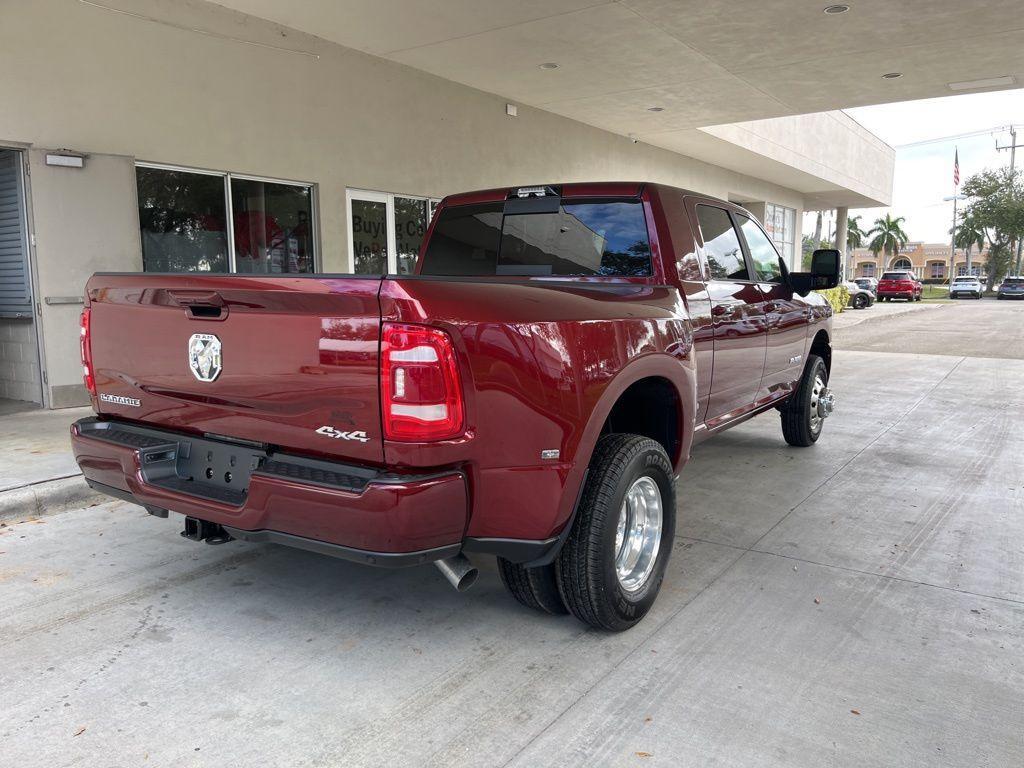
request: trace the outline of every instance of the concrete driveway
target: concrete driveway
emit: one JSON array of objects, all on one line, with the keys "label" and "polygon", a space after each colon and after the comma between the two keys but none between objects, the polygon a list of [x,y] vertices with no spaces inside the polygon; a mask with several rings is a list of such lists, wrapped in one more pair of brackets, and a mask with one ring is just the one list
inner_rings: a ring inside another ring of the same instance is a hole
[{"label": "concrete driveway", "polygon": [[[900,353],[851,351],[840,335],[833,378],[840,406],[814,449],[787,448],[772,412],[700,446],[680,480],[680,533],[662,595],[647,620],[627,634],[609,635],[586,629],[573,619],[534,615],[506,597],[490,561],[473,591],[458,596],[431,567],[395,572],[375,570],[268,545],[197,545],[177,537],[181,519],[160,520],[119,501],[0,528],[0,734],[5,764],[21,766],[539,766],[1018,766],[1024,764],[1024,529],[1024,361],[973,357],[973,340],[941,355],[912,354],[919,334],[907,333]],[[884,338],[908,324],[936,319],[970,327],[984,303],[951,306],[850,329]],[[1024,305],[991,304],[999,310],[993,333],[1022,334]]]}]

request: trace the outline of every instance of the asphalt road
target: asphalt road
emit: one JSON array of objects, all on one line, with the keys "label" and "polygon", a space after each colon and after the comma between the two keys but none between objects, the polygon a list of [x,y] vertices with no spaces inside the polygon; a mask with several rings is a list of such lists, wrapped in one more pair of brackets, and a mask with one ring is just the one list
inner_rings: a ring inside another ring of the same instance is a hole
[{"label": "asphalt road", "polygon": [[[508,766],[902,766],[1024,766],[1024,429],[1024,361],[963,356],[990,347],[964,328],[1012,328],[1024,307],[992,304],[947,307],[848,329],[840,335],[832,376],[840,406],[813,449],[787,448],[772,412],[701,445],[679,479],[679,534],[662,594],[644,623],[616,636],[586,629],[572,618],[536,615],[505,596],[492,563],[483,558],[481,580],[470,592],[457,595],[434,569],[376,570],[269,545],[200,545],[179,538],[180,518],[158,520],[121,501],[0,527],[0,763],[12,766]],[[947,346],[940,355],[918,353],[927,333],[902,327],[938,320]],[[850,344],[881,344],[898,335],[900,353],[851,351]]]},{"label": "asphalt road", "polygon": [[[1008,300],[982,299],[951,302],[923,311],[904,314],[878,321],[866,321],[836,333],[836,349],[882,352],[911,352],[924,354],[1016,359],[1024,359],[1024,300]],[[875,306],[888,309],[893,302]],[[869,314],[874,311],[873,307],[859,312]]]}]

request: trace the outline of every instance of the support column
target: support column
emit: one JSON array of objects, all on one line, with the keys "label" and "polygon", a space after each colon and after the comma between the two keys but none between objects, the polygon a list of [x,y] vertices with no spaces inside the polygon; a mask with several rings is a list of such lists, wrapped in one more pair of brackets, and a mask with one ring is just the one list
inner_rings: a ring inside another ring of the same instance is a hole
[{"label": "support column", "polygon": [[847,235],[848,207],[836,207],[836,225],[834,246],[843,255],[842,262],[844,266],[844,279],[850,279],[851,275],[851,271],[849,261],[849,254],[847,248]]}]

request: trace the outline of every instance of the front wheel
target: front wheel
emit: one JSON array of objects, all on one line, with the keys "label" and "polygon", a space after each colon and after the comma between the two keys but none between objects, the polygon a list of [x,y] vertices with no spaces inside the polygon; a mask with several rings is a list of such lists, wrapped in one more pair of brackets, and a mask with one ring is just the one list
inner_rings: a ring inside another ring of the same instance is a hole
[{"label": "front wheel", "polygon": [[621,632],[637,624],[651,608],[660,589],[675,535],[675,497],[671,463],[663,447],[649,438],[628,434],[612,434],[600,438],[591,460],[589,474],[572,530],[556,561],[559,587],[563,603],[575,617],[596,628]]},{"label": "front wheel", "polygon": [[828,371],[823,359],[815,355],[809,355],[804,372],[796,392],[790,399],[781,413],[781,421],[784,438],[789,445],[800,447],[807,447],[813,445],[821,434],[824,421],[834,408],[834,398],[828,387]]},{"label": "front wheel", "polygon": [[859,294],[854,297],[853,304],[853,309],[864,309],[867,305],[867,297],[862,294]]}]

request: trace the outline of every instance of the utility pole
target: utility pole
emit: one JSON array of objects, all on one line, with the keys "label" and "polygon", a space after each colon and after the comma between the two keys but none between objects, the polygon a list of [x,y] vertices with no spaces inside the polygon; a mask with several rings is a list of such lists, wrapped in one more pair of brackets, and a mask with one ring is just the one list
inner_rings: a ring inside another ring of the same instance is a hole
[{"label": "utility pole", "polygon": [[[1016,144],[1016,129],[1014,125],[1010,125],[1009,130],[1011,140],[1010,144],[1006,146],[999,146],[997,141],[996,147],[997,151],[1010,150],[1010,163],[1009,165],[1011,180],[1013,179],[1015,167],[1015,150],[1019,147],[1024,149],[1024,144]],[[1022,246],[1024,246],[1024,240],[1016,240],[1015,245],[1015,274],[1020,274],[1021,268],[1021,264]],[[1011,243],[1011,249],[1014,249],[1014,243]]]}]

